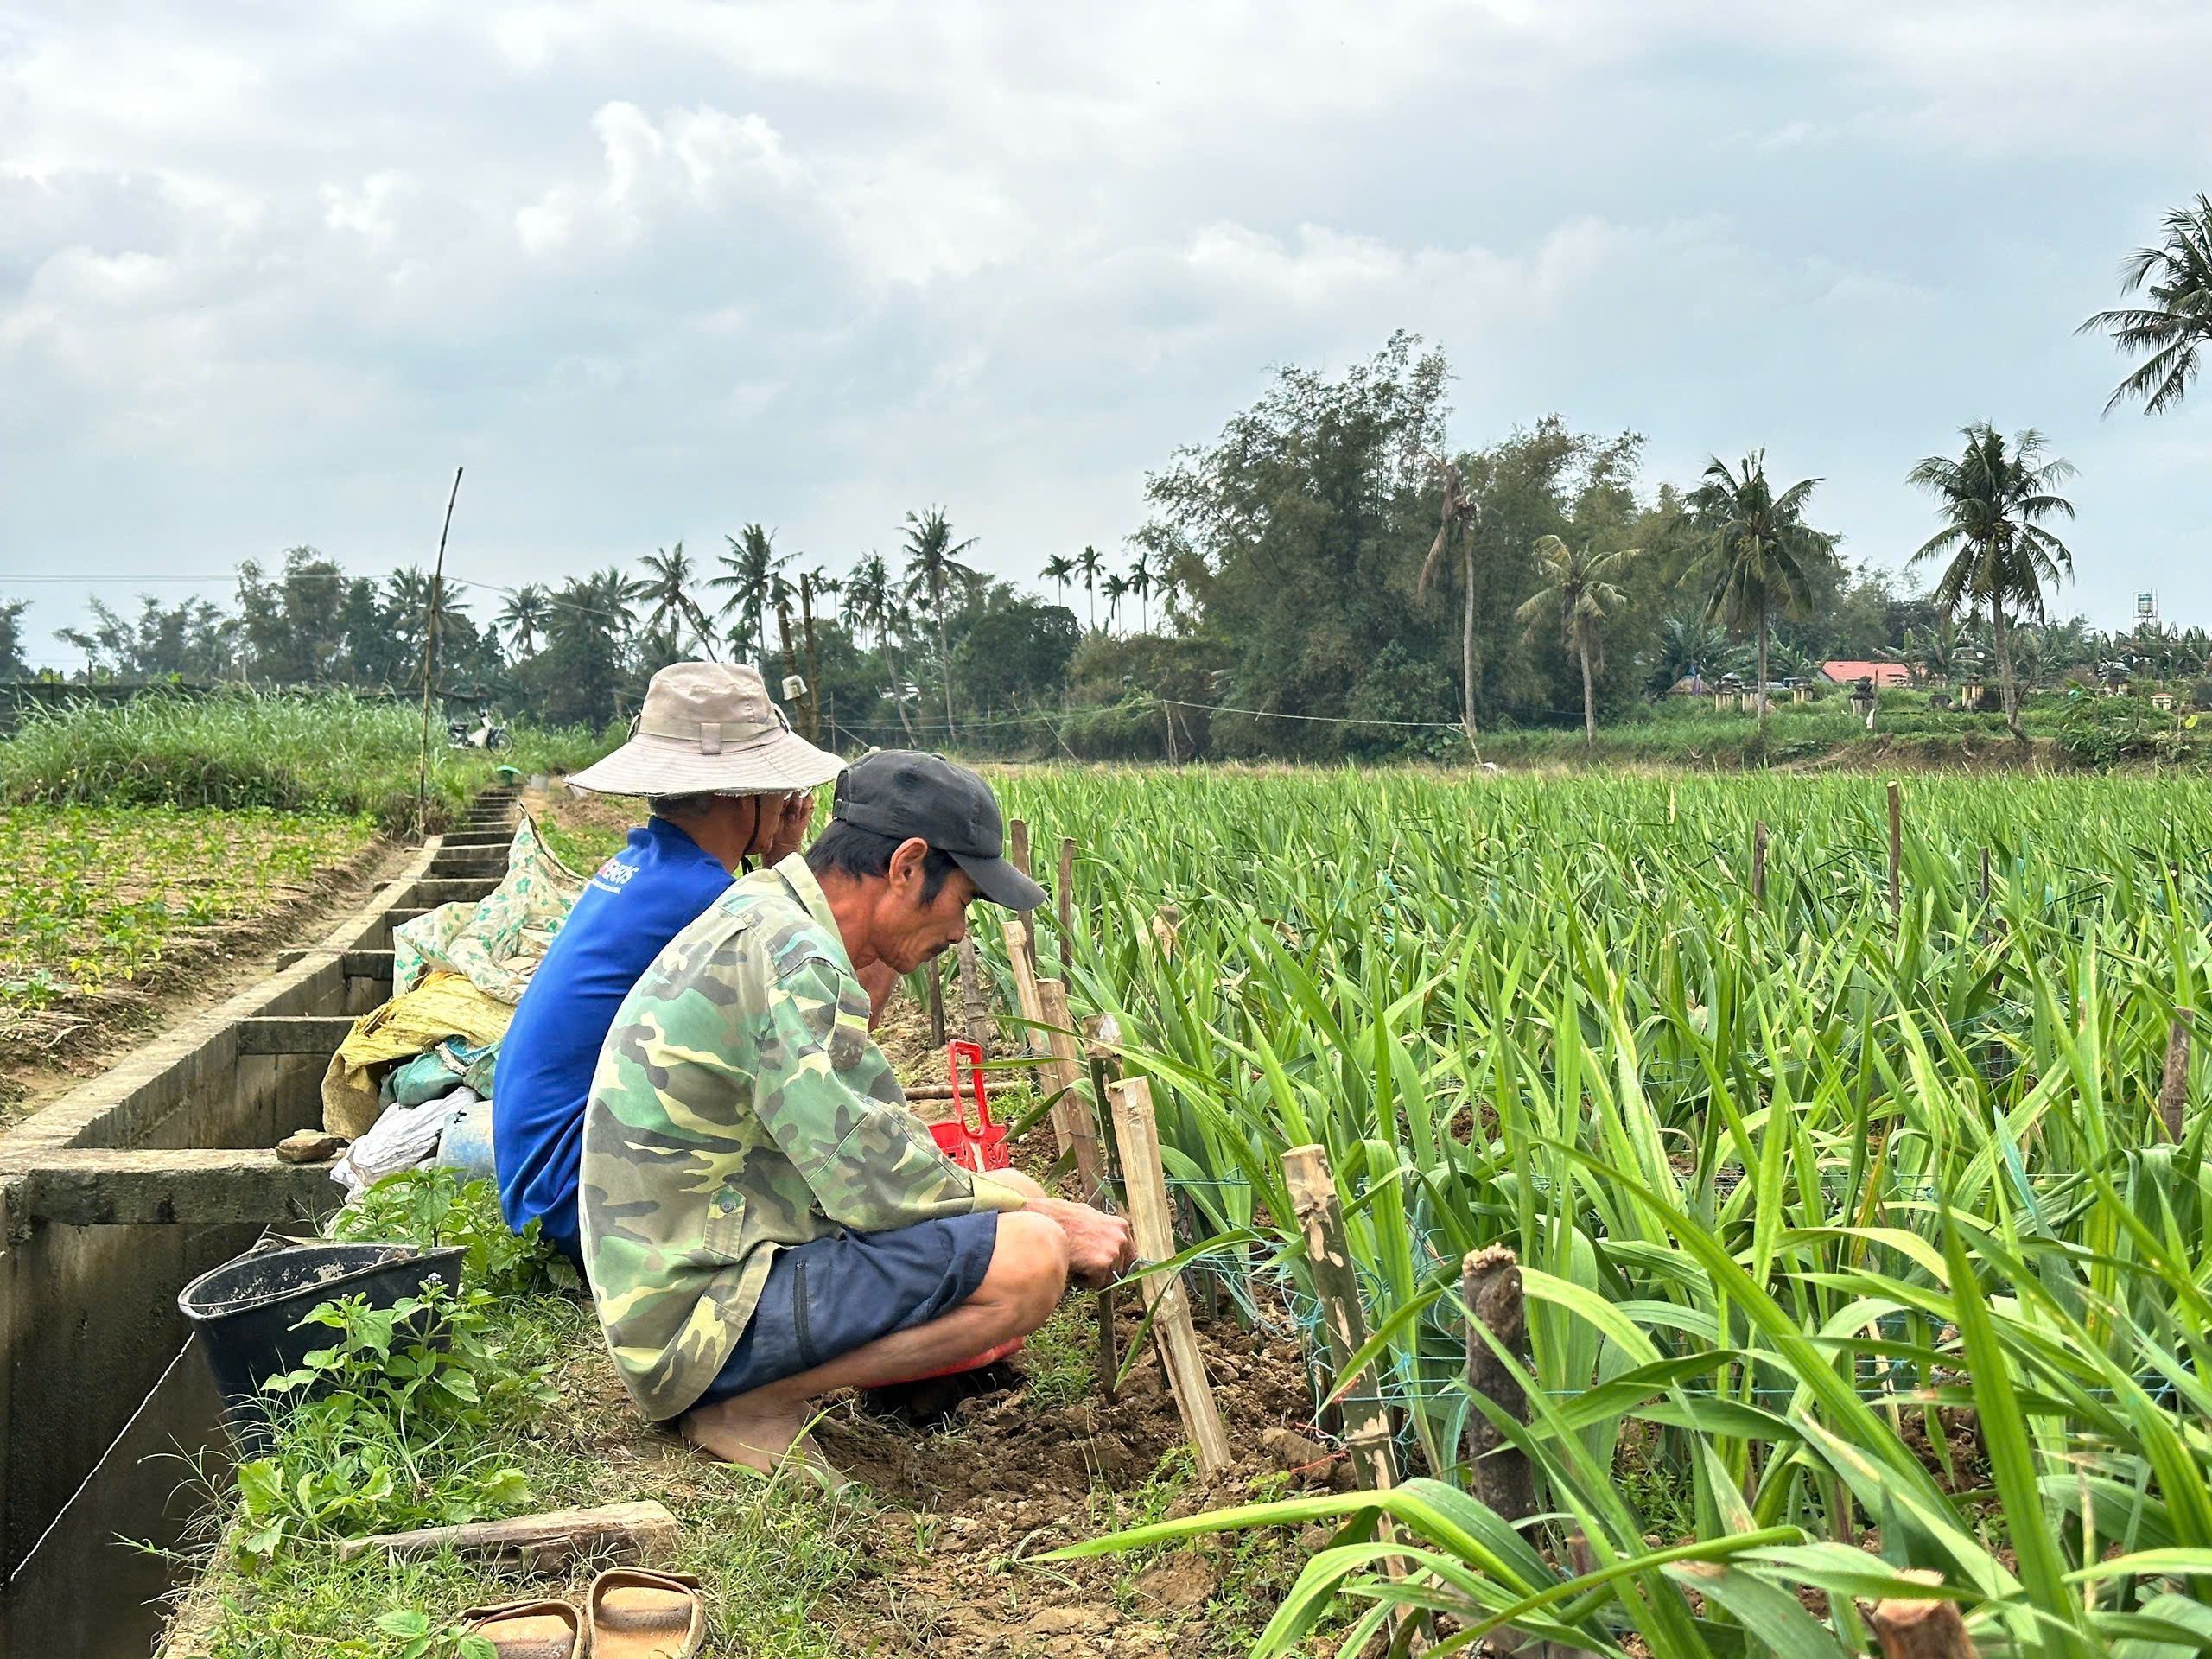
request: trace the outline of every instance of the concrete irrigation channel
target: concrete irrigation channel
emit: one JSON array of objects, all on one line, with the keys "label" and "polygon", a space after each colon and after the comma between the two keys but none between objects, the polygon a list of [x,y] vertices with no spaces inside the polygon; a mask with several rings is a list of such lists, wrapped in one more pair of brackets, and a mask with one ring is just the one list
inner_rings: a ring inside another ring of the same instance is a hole
[{"label": "concrete irrigation channel", "polygon": [[438,904],[486,895],[504,875],[517,798],[503,791],[480,796],[461,828],[410,851],[397,875],[319,943],[283,953],[277,972],[149,1039],[136,1055],[0,1137],[0,1655],[73,1659],[144,1659],[157,1632],[172,1567],[162,1556],[117,1541],[174,1545],[191,1516],[193,1458],[221,1456],[217,1396],[175,1303],[178,1291],[194,1276],[249,1248],[266,1226],[296,1226],[334,1211],[340,1196],[326,1164],[286,1165],[272,1149],[289,1132],[321,1125],[320,1080],[352,1022],[391,994],[391,928]]}]

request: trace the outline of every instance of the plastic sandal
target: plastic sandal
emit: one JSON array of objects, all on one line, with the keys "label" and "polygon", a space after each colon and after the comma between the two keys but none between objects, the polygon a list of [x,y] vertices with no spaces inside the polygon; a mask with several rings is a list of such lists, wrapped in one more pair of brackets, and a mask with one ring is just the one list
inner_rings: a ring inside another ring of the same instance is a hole
[{"label": "plastic sandal", "polygon": [[469,1633],[488,1638],[499,1659],[582,1659],[588,1651],[584,1618],[575,1605],[556,1599],[534,1599],[467,1610],[461,1616]]},{"label": "plastic sandal", "polygon": [[637,1567],[612,1567],[600,1573],[592,1582],[586,1603],[593,1659],[691,1659],[699,1653],[706,1636],[705,1608],[695,1577]]}]

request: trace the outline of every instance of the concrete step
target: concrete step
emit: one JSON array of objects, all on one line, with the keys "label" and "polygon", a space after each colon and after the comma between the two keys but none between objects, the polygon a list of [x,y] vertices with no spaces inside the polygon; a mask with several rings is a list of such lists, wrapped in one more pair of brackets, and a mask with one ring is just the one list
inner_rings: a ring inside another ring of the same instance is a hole
[{"label": "concrete step", "polygon": [[145,1150],[60,1147],[0,1173],[10,1192],[11,1215],[69,1225],[264,1224],[304,1219],[338,1209],[344,1193],[329,1178],[330,1164],[288,1165],[270,1148]]},{"label": "concrete step", "polygon": [[333,1054],[355,1023],[353,1016],[302,1015],[298,1016],[251,1016],[237,1021],[239,1055]]}]

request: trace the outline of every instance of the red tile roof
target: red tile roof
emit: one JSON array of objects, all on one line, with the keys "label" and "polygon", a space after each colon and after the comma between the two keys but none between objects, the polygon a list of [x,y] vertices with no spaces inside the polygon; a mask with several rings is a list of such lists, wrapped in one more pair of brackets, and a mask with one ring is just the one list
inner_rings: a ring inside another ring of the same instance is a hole
[{"label": "red tile roof", "polygon": [[1839,661],[1823,663],[1821,672],[1831,682],[1847,685],[1863,678],[1872,678],[1877,687],[1907,685],[1910,677],[1905,664],[1891,662]]}]

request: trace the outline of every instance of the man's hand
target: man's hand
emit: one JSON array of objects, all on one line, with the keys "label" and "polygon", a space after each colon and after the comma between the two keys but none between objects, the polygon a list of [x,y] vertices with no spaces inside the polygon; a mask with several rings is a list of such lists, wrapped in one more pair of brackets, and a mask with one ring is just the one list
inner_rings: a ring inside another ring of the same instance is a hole
[{"label": "man's hand", "polygon": [[1133,1236],[1128,1221],[1083,1205],[1050,1198],[1032,1198],[1027,1209],[1046,1216],[1059,1225],[1067,1243],[1071,1277],[1088,1288],[1101,1289],[1122,1276],[1135,1258]]},{"label": "man's hand", "polygon": [[815,795],[811,790],[801,790],[781,796],[765,796],[760,798],[758,830],[755,840],[758,855],[771,865],[799,850],[815,810]]}]

